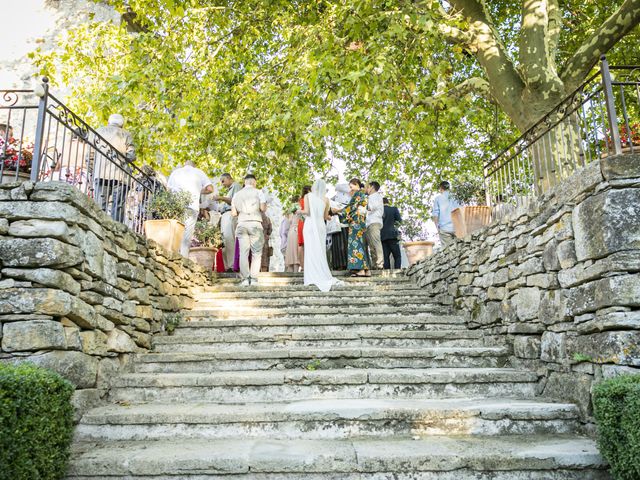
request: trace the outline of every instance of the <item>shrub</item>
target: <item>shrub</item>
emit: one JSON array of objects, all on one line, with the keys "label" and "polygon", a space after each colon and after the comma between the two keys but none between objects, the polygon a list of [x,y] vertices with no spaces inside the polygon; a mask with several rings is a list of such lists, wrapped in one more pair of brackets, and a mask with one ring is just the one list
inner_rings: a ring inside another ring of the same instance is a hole
[{"label": "shrub", "polygon": [[57,480],[64,477],[68,460],[73,432],[73,408],[70,401],[75,387],[56,373],[29,363],[11,364],[0,362],[0,480]]},{"label": "shrub", "polygon": [[635,480],[640,479],[640,375],[622,375],[598,384],[594,389],[594,413],[598,427],[598,442],[600,450],[609,463],[613,477],[617,480]]},{"label": "shrub", "polygon": [[222,249],[223,243],[221,231],[219,227],[207,221],[197,221],[194,234],[195,240],[203,247]]},{"label": "shrub", "polygon": [[169,335],[173,335],[174,332],[177,326],[179,326],[183,319],[182,313],[178,312],[174,312],[176,313],[171,313],[166,315],[163,323],[163,328],[165,332]]},{"label": "shrub", "polygon": [[154,194],[147,208],[153,219],[174,219],[184,223],[186,210],[191,202],[190,194],[184,191],[176,192],[168,190],[160,190]]}]

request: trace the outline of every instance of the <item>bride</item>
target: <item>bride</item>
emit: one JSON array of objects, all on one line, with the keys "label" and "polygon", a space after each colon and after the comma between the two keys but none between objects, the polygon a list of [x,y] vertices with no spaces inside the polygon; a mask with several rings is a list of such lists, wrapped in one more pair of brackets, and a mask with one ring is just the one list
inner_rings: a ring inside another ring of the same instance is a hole
[{"label": "bride", "polygon": [[304,258],[304,285],[316,285],[322,292],[328,292],[332,286],[343,283],[333,277],[328,265],[326,251],[326,227],[325,220],[330,219],[330,205],[326,193],[326,182],[320,179],[314,182],[311,192],[304,197],[304,208],[301,213],[305,216],[303,232],[305,241]]}]

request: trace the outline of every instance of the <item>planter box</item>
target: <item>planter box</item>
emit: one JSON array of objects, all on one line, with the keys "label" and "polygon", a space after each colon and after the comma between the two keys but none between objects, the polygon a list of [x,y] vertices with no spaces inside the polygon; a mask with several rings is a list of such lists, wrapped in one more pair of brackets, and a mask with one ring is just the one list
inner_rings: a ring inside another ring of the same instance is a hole
[{"label": "planter box", "polygon": [[145,236],[149,239],[153,240],[167,250],[172,252],[179,253],[185,227],[182,223],[176,220],[146,220],[144,223]]},{"label": "planter box", "polygon": [[211,247],[194,247],[189,249],[189,259],[201,266],[208,271],[212,271],[214,268],[215,260],[218,249]]},{"label": "planter box", "polygon": [[15,170],[11,171],[12,170],[5,170],[2,175],[1,179],[0,184],[21,183],[25,182],[30,180],[30,173],[18,172],[18,176],[16,180],[16,174]]},{"label": "planter box", "polygon": [[489,224],[491,220],[491,207],[487,206],[464,206],[453,210],[451,215],[454,226],[455,234],[457,238],[463,238],[467,235]]},{"label": "planter box", "polygon": [[[633,146],[633,150],[630,146],[623,146],[620,153],[625,154],[632,153],[636,154],[640,154],[640,144],[635,144],[634,142]],[[616,154],[607,150],[601,154],[601,158],[603,159]]]},{"label": "planter box", "polygon": [[403,247],[405,250],[410,267],[411,266],[428,257],[432,255],[433,251],[434,242],[430,241],[416,241],[414,242],[404,242]]}]

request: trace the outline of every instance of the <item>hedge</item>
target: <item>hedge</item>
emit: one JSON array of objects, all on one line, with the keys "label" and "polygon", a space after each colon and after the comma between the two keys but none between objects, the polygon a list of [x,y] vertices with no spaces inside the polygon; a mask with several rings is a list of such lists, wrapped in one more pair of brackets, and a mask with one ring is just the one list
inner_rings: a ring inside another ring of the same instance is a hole
[{"label": "hedge", "polygon": [[640,480],[640,375],[621,375],[598,384],[594,389],[593,401],[594,405],[594,414],[598,427],[598,444],[601,452],[610,465],[611,473],[615,480]]},{"label": "hedge", "polygon": [[70,401],[75,387],[56,373],[28,363],[12,364],[0,363],[0,480],[59,480],[65,476],[73,432],[73,408]]}]

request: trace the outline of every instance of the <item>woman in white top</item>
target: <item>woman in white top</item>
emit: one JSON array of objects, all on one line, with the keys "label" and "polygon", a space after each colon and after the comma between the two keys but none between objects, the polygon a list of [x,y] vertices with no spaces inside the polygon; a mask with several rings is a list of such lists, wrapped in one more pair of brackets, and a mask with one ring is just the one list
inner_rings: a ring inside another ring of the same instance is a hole
[{"label": "woman in white top", "polygon": [[326,226],[325,221],[329,219],[330,204],[326,194],[326,183],[322,180],[315,180],[311,192],[304,197],[304,209],[301,213],[306,217],[303,230],[305,242],[304,255],[304,285],[316,285],[321,291],[326,292],[330,290],[332,286],[343,283],[332,276],[327,260],[326,247]]}]

